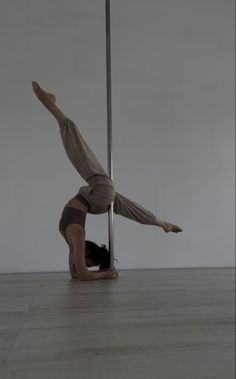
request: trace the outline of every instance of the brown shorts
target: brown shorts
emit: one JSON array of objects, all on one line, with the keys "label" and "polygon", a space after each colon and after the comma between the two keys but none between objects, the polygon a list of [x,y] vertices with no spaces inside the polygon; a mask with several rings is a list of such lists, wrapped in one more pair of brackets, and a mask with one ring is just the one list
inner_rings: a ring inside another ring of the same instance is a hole
[{"label": "brown shorts", "polygon": [[[88,213],[95,214],[100,214],[105,213],[108,211],[110,204],[114,201],[115,195],[113,184],[110,178],[103,176],[99,176],[97,175],[87,179],[89,185],[81,187],[77,196],[76,194],[76,198],[81,201],[83,198],[87,202],[88,206]],[[81,195],[81,198],[77,197]]]}]

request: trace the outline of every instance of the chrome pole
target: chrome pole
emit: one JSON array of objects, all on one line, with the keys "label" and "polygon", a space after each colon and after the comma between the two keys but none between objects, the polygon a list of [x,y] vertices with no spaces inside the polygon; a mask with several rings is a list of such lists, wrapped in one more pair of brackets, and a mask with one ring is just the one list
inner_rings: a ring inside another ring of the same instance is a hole
[{"label": "chrome pole", "polygon": [[[105,0],[106,16],[106,76],[107,98],[107,151],[108,173],[109,177],[113,180],[113,166],[112,143],[112,107],[111,84],[111,39],[110,16],[110,0]],[[114,219],[113,202],[108,214],[108,224],[109,246],[109,250],[111,254],[111,261],[110,268],[114,268]]]}]

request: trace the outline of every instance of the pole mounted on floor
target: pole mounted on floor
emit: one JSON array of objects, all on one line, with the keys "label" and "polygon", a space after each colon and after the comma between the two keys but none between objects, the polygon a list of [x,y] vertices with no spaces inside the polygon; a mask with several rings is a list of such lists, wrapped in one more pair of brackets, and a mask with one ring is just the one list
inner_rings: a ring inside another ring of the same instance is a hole
[{"label": "pole mounted on floor", "polygon": [[[106,28],[106,77],[107,81],[106,85],[107,89],[107,151],[108,173],[109,177],[113,180],[113,166],[112,143],[112,110],[111,87],[111,39],[110,16],[110,0],[105,0]],[[111,262],[110,267],[114,269],[114,219],[113,202],[108,214],[108,223],[109,245],[109,250],[111,254]]]}]

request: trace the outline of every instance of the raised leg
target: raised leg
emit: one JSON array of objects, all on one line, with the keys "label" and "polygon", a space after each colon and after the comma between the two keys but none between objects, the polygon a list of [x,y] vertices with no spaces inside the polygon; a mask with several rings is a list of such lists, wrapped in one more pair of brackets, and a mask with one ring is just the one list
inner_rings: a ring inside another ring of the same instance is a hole
[{"label": "raised leg", "polygon": [[135,221],[142,224],[153,225],[161,227],[166,233],[171,232],[178,233],[183,230],[179,227],[167,222],[156,218],[156,216],[149,211],[144,208],[139,204],[129,199],[118,193],[115,193],[114,208],[115,213],[127,218]]},{"label": "raised leg", "polygon": [[64,123],[67,118],[63,113],[56,105],[56,98],[54,94],[48,93],[41,88],[37,82],[33,81],[32,84],[33,90],[37,97],[41,102],[57,120],[59,124]]},{"label": "raised leg", "polygon": [[81,134],[75,124],[71,120],[67,118],[64,122],[60,124],[60,132],[65,151],[68,157],[75,168],[85,181],[89,181],[87,179],[94,176],[102,176],[107,177],[106,173],[94,154],[83,138]]},{"label": "raised leg", "polygon": [[75,124],[55,105],[56,99],[55,95],[48,93],[41,88],[37,82],[32,82],[33,89],[37,97],[55,118],[58,122],[60,127],[60,132],[63,144],[67,155],[70,160],[83,179],[87,181],[88,178],[94,176],[103,176],[107,177],[106,173],[94,154],[83,138]]}]

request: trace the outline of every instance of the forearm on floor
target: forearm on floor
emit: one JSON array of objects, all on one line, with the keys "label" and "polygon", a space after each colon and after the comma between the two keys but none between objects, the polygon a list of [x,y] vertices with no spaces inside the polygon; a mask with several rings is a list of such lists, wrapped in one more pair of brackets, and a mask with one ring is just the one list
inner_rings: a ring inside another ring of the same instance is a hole
[{"label": "forearm on floor", "polygon": [[80,278],[78,278],[82,281],[90,281],[102,279],[106,279],[106,272],[102,272],[96,271],[97,272],[88,271],[88,273]]}]

